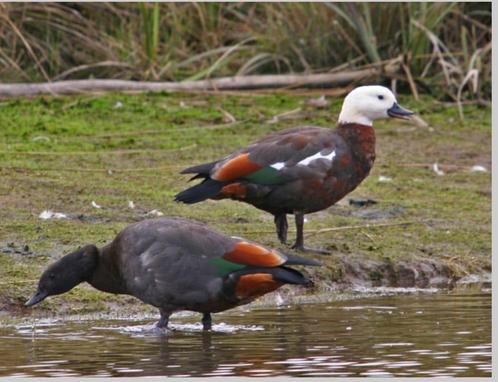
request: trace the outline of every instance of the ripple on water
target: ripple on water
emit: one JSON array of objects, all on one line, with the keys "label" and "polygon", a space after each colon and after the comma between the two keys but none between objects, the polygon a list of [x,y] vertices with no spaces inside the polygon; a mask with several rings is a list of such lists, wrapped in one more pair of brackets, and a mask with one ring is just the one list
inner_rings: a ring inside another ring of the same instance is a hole
[{"label": "ripple on water", "polygon": [[[204,332],[202,324],[196,323],[191,324],[169,324],[168,329],[158,328],[155,324],[151,324],[127,326],[93,326],[92,329],[97,330],[103,330],[116,331],[121,333],[142,334],[156,335],[167,334],[172,334],[175,332]],[[212,326],[211,332],[226,333],[247,332],[260,331],[264,331],[264,327],[257,325],[232,325],[222,322]]]},{"label": "ripple on water", "polygon": [[191,315],[176,315],[168,331],[156,328],[152,318],[109,319],[37,320],[22,324],[0,325],[0,351],[2,355],[1,376],[157,376],[315,376],[329,377],[346,376],[378,377],[403,376],[489,376],[491,372],[491,334],[490,296],[449,295],[425,294],[380,297],[273,309],[253,310],[250,306],[244,309],[218,314],[212,331],[205,333],[199,321]]},{"label": "ripple on water", "polygon": [[341,307],[342,310],[363,310],[367,309],[382,310],[394,310],[398,308],[391,306],[380,306],[370,305],[366,305],[364,306],[349,306]]},{"label": "ripple on water", "polygon": [[372,347],[375,348],[380,348],[393,347],[412,346],[415,344],[408,342],[394,342],[392,343],[382,343],[376,344]]},{"label": "ripple on water", "polygon": [[359,374],[362,376],[381,377],[392,377],[393,375],[393,374],[387,371],[383,370],[368,370],[370,371],[362,372]]}]

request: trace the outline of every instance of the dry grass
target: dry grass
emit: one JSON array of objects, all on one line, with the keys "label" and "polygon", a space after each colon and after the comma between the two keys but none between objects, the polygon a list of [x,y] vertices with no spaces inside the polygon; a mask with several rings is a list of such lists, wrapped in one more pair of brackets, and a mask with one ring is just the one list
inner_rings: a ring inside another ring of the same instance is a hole
[{"label": "dry grass", "polygon": [[428,92],[441,98],[457,102],[473,99],[491,99],[491,3],[420,3],[116,3],[0,3],[0,79],[7,82],[89,78],[93,77],[152,80],[171,80],[198,79],[237,74],[316,72],[361,67],[402,56],[404,65],[396,85],[414,93]]}]

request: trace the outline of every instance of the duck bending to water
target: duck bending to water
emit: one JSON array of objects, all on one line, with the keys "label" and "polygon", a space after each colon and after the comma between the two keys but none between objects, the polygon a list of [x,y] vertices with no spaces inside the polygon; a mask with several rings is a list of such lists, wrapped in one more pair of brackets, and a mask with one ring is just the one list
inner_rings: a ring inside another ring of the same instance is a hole
[{"label": "duck bending to water", "polygon": [[157,327],[167,327],[170,315],[175,311],[188,310],[203,313],[202,321],[204,330],[211,329],[211,313],[223,311],[247,303],[286,284],[310,285],[310,280],[298,271],[287,266],[292,265],[319,265],[317,261],[284,254],[247,240],[227,236],[210,229],[201,223],[181,218],[163,217],[141,221],[129,226],[119,233],[111,243],[100,249],[93,245],[87,245],[63,257],[48,267],[41,276],[36,293],[26,302],[26,306],[36,305],[49,296],[65,293],[84,281],[99,290],[110,293],[132,295],[146,303],[159,308],[161,316]]},{"label": "duck bending to water", "polygon": [[[414,113],[399,106],[393,93],[387,88],[380,86],[361,86],[352,91],[345,97],[336,129],[308,126],[299,127],[274,133],[220,160],[184,169],[182,173],[197,174],[191,179],[202,178],[202,182],[177,194],[175,200],[189,204],[196,203],[209,198],[216,199],[228,198],[248,203],[260,209],[273,214],[278,238],[285,245],[287,240],[287,214],[294,214],[297,233],[293,248],[300,250],[310,250],[304,247],[303,229],[304,215],[325,209],[334,204],[356,188],[369,173],[375,158],[375,136],[372,124],[373,120],[391,117],[406,118]],[[326,251],[312,250],[321,253]]]}]

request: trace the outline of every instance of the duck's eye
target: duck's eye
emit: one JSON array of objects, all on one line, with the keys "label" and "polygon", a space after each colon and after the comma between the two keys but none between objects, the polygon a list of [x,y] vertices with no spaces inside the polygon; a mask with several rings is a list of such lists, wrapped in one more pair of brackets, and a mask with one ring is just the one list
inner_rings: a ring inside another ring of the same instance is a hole
[{"label": "duck's eye", "polygon": [[49,278],[52,279],[56,278],[55,277],[55,275],[56,274],[53,273],[49,274]]},{"label": "duck's eye", "polygon": [[379,95],[376,97],[380,100],[384,100],[384,96],[383,95]]}]

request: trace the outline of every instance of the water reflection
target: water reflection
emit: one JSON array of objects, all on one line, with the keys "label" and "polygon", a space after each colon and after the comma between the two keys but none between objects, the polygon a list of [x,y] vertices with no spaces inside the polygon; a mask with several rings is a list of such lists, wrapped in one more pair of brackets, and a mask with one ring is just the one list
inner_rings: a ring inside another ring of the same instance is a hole
[{"label": "water reflection", "polygon": [[71,376],[84,375],[107,376],[272,376],[280,375],[313,376],[491,376],[491,294],[449,294],[397,296],[322,304],[313,304],[254,311],[239,310],[216,315],[213,332],[203,332],[196,316],[184,316],[173,318],[172,331],[161,331],[154,328],[151,320],[103,320],[42,322],[35,325],[0,326],[0,376]]}]

